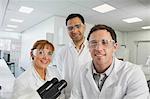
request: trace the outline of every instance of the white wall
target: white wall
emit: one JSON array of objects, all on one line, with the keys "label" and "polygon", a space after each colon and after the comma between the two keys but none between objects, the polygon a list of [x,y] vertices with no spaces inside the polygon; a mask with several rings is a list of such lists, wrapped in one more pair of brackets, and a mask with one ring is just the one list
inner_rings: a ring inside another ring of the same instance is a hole
[{"label": "white wall", "polygon": [[8,32],[0,31],[0,38],[11,39],[20,39],[21,35],[20,33],[14,32]]},{"label": "white wall", "polygon": [[70,41],[70,39],[67,32],[65,23],[65,19],[66,18],[62,17],[55,16],[54,30],[55,32],[54,37],[54,41],[53,42],[55,46],[56,50],[62,46],[64,46],[66,44]]},{"label": "white wall", "polygon": [[136,47],[136,41],[141,41],[150,40],[150,30],[144,30],[146,31],[142,30],[144,31],[130,32],[127,33],[127,38],[126,43],[128,47],[130,52],[129,53],[130,57],[129,55],[129,60],[134,63],[136,63],[136,52],[137,54]]}]

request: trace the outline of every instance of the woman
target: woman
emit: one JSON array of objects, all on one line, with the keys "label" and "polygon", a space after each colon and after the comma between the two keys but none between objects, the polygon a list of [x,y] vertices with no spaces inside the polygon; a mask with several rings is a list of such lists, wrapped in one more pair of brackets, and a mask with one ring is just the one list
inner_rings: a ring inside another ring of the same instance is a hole
[{"label": "woman", "polygon": [[52,59],[52,55],[54,51],[54,47],[52,43],[51,43],[46,40],[40,40],[36,41],[32,48],[30,53],[32,60],[32,64],[31,68],[26,71],[22,74],[16,79],[14,87],[14,91],[13,98],[16,99],[41,99],[36,90],[42,86],[46,81],[50,80],[55,77],[59,79],[60,79],[60,76],[57,71],[55,66],[47,66],[51,63]]}]

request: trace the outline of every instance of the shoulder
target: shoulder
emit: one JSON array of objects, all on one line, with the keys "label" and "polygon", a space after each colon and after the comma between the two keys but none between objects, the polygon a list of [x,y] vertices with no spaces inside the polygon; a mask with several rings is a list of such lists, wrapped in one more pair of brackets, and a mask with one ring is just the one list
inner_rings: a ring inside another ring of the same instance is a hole
[{"label": "shoulder", "polygon": [[90,72],[92,69],[91,70],[92,66],[91,68],[92,61],[90,61],[82,65],[81,66],[79,70],[79,74],[83,76],[84,75],[88,72]]},{"label": "shoulder", "polygon": [[63,46],[57,49],[55,53],[56,56],[59,55],[63,54],[69,49],[69,45],[64,45],[66,46]]},{"label": "shoulder", "polygon": [[[129,93],[127,93],[126,97],[130,96],[128,95],[132,95],[136,96],[137,94],[137,97],[143,97],[142,96],[146,97],[146,95],[148,92],[147,82],[144,74],[142,70],[139,65],[134,64],[129,62],[122,62],[121,61],[122,65],[120,65],[120,69],[117,73],[119,79],[123,79],[120,81],[125,84]],[[139,98],[141,99],[143,98]]]},{"label": "shoulder", "polygon": [[133,72],[137,72],[138,70],[138,72],[142,71],[139,65],[132,63],[128,62],[124,62],[125,66],[124,64],[124,69],[127,71]]},{"label": "shoulder", "polygon": [[117,71],[122,70],[128,72],[130,72],[133,71],[131,72],[136,71],[140,71],[141,69],[139,65],[126,61],[122,61],[117,59],[115,59],[115,68]]},{"label": "shoulder", "polygon": [[29,81],[28,79],[32,77],[32,71],[29,69],[27,70],[21,74],[21,75],[17,77],[15,81],[17,83],[21,83],[19,84],[24,83],[25,83]]},{"label": "shoulder", "polygon": [[146,81],[145,76],[142,70],[139,65],[137,65],[127,61],[119,61],[121,60],[117,61],[118,63],[115,62],[116,64],[114,68],[114,69],[116,73],[117,74],[119,74],[117,75],[125,78],[123,79],[128,79],[130,81],[136,80],[135,81],[142,79],[145,81],[145,79]]}]

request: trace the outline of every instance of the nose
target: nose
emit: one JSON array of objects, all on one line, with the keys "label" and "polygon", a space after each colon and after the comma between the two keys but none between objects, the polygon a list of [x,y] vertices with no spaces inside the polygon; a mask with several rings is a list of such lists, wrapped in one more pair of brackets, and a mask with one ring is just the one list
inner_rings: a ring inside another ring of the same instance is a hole
[{"label": "nose", "polygon": [[78,31],[78,28],[77,27],[73,27],[72,32],[74,32]]},{"label": "nose", "polygon": [[104,45],[99,42],[96,46],[96,48],[94,49],[99,50],[103,50],[104,49]]},{"label": "nose", "polygon": [[43,56],[44,59],[49,59],[50,55],[48,53],[44,53]]}]

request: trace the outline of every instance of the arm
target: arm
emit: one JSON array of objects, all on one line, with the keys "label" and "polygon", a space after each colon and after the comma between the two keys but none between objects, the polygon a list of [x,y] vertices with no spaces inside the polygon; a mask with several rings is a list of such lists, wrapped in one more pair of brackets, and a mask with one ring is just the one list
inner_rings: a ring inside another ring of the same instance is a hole
[{"label": "arm", "polygon": [[32,90],[31,88],[27,88],[27,86],[22,83],[18,80],[15,80],[14,88],[13,95],[13,99],[41,99],[37,92],[35,91],[37,90]]},{"label": "arm", "polygon": [[127,91],[126,96],[122,99],[148,99],[149,94],[146,80],[144,74],[140,68],[133,68],[134,70],[130,76],[128,82]]}]

